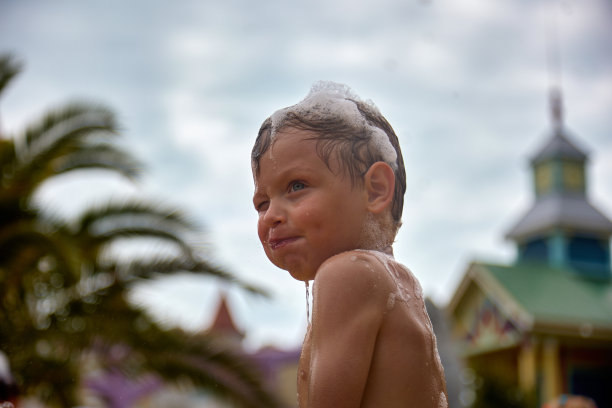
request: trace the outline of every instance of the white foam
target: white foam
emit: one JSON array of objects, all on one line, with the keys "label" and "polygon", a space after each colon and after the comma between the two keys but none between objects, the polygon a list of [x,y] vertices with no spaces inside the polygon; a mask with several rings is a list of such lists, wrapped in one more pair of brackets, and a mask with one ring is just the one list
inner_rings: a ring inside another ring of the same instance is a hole
[{"label": "white foam", "polygon": [[308,95],[298,104],[274,112],[271,118],[271,138],[274,138],[276,132],[282,125],[288,112],[293,112],[300,114],[308,113],[309,116],[322,119],[329,117],[341,117],[353,127],[366,129],[370,138],[370,147],[380,153],[386,163],[397,169],[397,154],[386,133],[381,129],[368,123],[357,107],[356,102],[361,102],[368,105],[377,112],[380,112],[371,100],[363,101],[346,85],[328,81],[317,81],[312,87]]}]

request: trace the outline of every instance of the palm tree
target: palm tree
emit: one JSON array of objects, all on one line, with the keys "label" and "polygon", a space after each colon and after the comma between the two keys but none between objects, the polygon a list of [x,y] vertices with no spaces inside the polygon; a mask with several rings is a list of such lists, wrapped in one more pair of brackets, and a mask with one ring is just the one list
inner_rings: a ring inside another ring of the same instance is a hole
[{"label": "palm tree", "polygon": [[[140,309],[126,300],[126,295],[132,286],[140,281],[160,275],[185,272],[215,276],[223,280],[236,282],[252,292],[258,292],[202,258],[189,242],[188,236],[198,232],[192,222],[181,212],[147,202],[135,200],[108,203],[89,208],[69,221],[52,215],[35,203],[33,197],[42,184],[60,175],[90,169],[104,169],[129,179],[136,179],[140,165],[131,155],[118,147],[114,140],[119,135],[113,111],[97,104],[80,102],[69,104],[49,112],[19,135],[0,135],[0,323],[0,350],[8,357],[13,375],[22,394],[36,396],[50,405],[69,406],[76,404],[75,392],[81,385],[83,352],[94,353],[100,363],[129,377],[137,377],[145,373],[153,373],[166,381],[188,381],[245,407],[273,407],[277,405],[274,397],[265,390],[254,367],[239,353],[223,348],[206,336],[191,336],[177,329],[164,331]],[[122,240],[151,238],[167,247],[166,255],[157,257],[119,256],[108,250]],[[0,56],[0,94],[20,70],[20,66],[9,56]],[[119,362],[107,351],[119,347],[126,355]]]}]

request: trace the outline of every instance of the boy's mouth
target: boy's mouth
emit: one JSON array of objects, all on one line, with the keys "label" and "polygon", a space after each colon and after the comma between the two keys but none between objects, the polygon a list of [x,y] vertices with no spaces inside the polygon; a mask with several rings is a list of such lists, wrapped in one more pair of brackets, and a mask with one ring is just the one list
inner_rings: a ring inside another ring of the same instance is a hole
[{"label": "boy's mouth", "polygon": [[299,238],[297,237],[284,237],[286,238],[281,238],[269,239],[268,244],[271,249],[274,250],[281,248],[293,242]]}]

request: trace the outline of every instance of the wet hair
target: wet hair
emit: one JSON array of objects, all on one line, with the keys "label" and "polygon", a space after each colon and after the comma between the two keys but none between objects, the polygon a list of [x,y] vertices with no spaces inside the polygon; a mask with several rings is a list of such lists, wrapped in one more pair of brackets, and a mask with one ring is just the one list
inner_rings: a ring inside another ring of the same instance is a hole
[{"label": "wet hair", "polygon": [[341,91],[322,90],[315,85],[309,95],[300,103],[278,111],[264,121],[259,130],[251,155],[252,167],[254,175],[259,175],[259,162],[262,156],[273,144],[276,134],[286,129],[291,128],[313,132],[312,139],[317,142],[316,149],[319,156],[331,171],[331,159],[332,155],[337,159],[344,174],[348,176],[354,185],[362,185],[364,175],[372,164],[381,161],[390,165],[395,175],[395,187],[391,210],[391,214],[397,231],[401,223],[406,182],[406,174],[398,138],[388,122],[371,102],[362,101],[346,87],[342,86]]}]

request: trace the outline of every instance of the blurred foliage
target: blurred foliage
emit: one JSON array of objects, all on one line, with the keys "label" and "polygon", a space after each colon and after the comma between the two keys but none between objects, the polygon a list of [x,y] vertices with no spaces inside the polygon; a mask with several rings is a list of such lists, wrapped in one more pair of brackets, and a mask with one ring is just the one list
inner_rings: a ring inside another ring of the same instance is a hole
[{"label": "blurred foliage", "polygon": [[[118,128],[113,111],[100,105],[82,102],[69,104],[49,111],[19,135],[0,135],[0,349],[8,358],[13,376],[21,395],[34,395],[49,405],[66,407],[77,404],[77,391],[84,379],[83,356],[94,354],[99,364],[110,372],[118,370],[129,379],[151,372],[169,382],[190,383],[232,401],[233,405],[245,407],[275,407],[275,399],[265,390],[253,365],[236,351],[222,348],[207,335],[191,336],[179,330],[163,330],[149,316],[126,300],[126,295],[133,284],[156,276],[184,272],[214,276],[226,281],[236,282],[231,276],[199,256],[185,238],[196,231],[187,217],[178,211],[143,201],[110,202],[86,210],[69,220],[63,220],[36,206],[32,198],[43,183],[60,175],[90,169],[104,169],[129,179],[137,177],[140,164],[116,143]],[[150,238],[179,249],[175,254],[153,259],[143,259],[136,256],[109,256],[108,248],[120,240]],[[12,56],[0,56],[0,95],[21,69]],[[110,351],[114,346],[127,351],[118,360]]]},{"label": "blurred foliage", "polygon": [[477,382],[475,402],[471,405],[471,408],[535,408],[539,407],[536,392],[527,393],[519,389],[519,387],[493,375],[481,373]]}]

